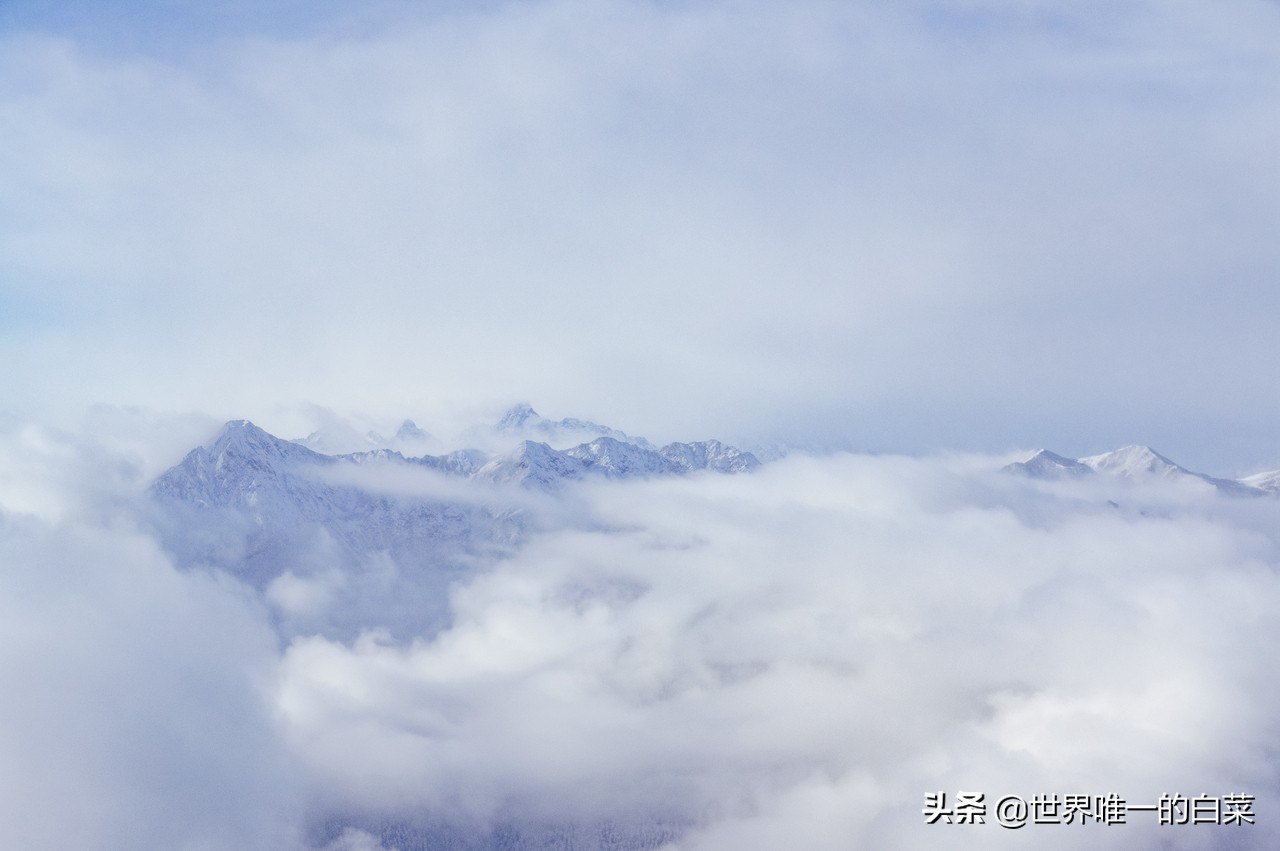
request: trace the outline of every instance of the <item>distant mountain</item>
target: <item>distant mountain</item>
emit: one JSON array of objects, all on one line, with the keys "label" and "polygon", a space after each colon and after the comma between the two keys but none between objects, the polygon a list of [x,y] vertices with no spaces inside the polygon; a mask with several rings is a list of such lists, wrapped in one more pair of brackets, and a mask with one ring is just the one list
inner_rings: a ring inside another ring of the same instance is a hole
[{"label": "distant mountain", "polygon": [[1280,470],[1274,470],[1251,475],[1238,480],[1243,484],[1273,494],[1280,493]]},{"label": "distant mountain", "polygon": [[544,443],[525,440],[512,452],[493,459],[476,471],[475,478],[496,483],[509,483],[514,482],[544,490],[553,488],[565,481],[582,478],[586,467],[577,459],[565,453],[554,450]]},{"label": "distant mountain", "polygon": [[420,455],[443,448],[441,442],[410,419],[403,420],[392,436],[388,438],[374,428],[362,432],[355,426],[332,415],[324,426],[302,438],[294,438],[292,442],[323,454],[335,455],[380,449],[392,449],[408,455]]},{"label": "distant mountain", "polygon": [[1059,479],[1066,476],[1084,476],[1093,472],[1093,468],[1046,449],[1037,449],[1033,456],[1024,461],[1016,461],[1004,467],[1005,472],[1015,472],[1025,476],[1031,476],[1035,479]]},{"label": "distant mountain", "polygon": [[1041,449],[1025,461],[1012,463],[1006,466],[1004,470],[1023,474],[1039,478],[1051,478],[1086,475],[1094,471],[1091,467],[1078,461],[1066,458],[1050,451]]},{"label": "distant mountain", "polygon": [[331,457],[276,437],[242,419],[228,423],[209,445],[192,450],[181,463],[162,474],[152,486],[153,497],[161,512],[164,542],[183,564],[205,564],[225,568],[261,588],[287,571],[304,572],[317,561],[346,568],[379,551],[414,569],[449,570],[467,555],[491,551],[494,544],[512,543],[520,531],[510,515],[478,503],[402,494],[365,485],[342,475],[343,471],[372,467],[432,467],[448,474],[467,474],[475,460],[466,454],[410,461],[394,451],[382,450]]},{"label": "distant mountain", "polygon": [[[1046,450],[1039,450],[1026,460],[1007,465],[1003,470],[1045,479],[1087,476],[1094,473],[1130,480],[1159,479],[1174,481],[1185,479],[1199,480],[1213,486],[1221,492],[1238,496],[1259,496],[1266,490],[1248,479],[1240,481],[1218,478],[1188,470],[1146,446],[1130,445],[1108,452],[1073,460]],[[1275,479],[1280,483],[1280,472]]]},{"label": "distant mountain", "polygon": [[1165,478],[1174,479],[1188,475],[1201,476],[1192,473],[1146,446],[1138,445],[1130,445],[1112,451],[1079,459],[1080,463],[1098,472],[1104,472],[1126,478],[1153,475]]},{"label": "distant mountain", "polygon": [[[505,454],[493,455],[474,449],[411,458],[386,447],[332,456],[274,436],[244,419],[227,423],[209,444],[196,448],[152,484],[154,519],[163,543],[181,565],[220,567],[268,594],[282,581],[318,583],[327,576],[340,583],[372,582],[366,593],[349,588],[343,594],[365,600],[347,618],[354,624],[360,611],[382,613],[416,606],[418,621],[430,621],[445,612],[447,585],[479,563],[489,562],[518,546],[534,521],[521,491],[553,492],[585,478],[614,479],[683,475],[699,471],[740,474],[760,465],[753,455],[715,441],[671,444],[659,450],[606,436],[560,451],[545,443],[525,439]],[[383,558],[396,575],[375,589],[369,566]],[[412,421],[399,429],[405,437],[418,438]]]},{"label": "distant mountain", "polygon": [[651,449],[653,445],[643,438],[630,436],[622,431],[593,422],[574,418],[552,420],[542,417],[528,403],[519,403],[504,413],[492,428],[494,432],[509,439],[513,437],[533,440],[557,447],[566,447],[583,443],[599,437],[607,437],[623,443],[629,443]]},{"label": "distant mountain", "polygon": [[696,443],[671,443],[659,450],[660,454],[674,466],[685,472],[705,469],[723,473],[737,473],[748,472],[757,468],[761,463],[753,454],[721,443],[715,439]]},{"label": "distant mountain", "polygon": [[405,419],[402,423],[393,438],[398,441],[423,441],[430,440],[431,436],[429,433],[417,426],[413,420]]},{"label": "distant mountain", "polygon": [[712,440],[696,443],[673,443],[658,450],[608,437],[602,437],[560,452],[545,444],[525,440],[513,453],[493,459],[476,473],[476,478],[499,482],[517,482],[525,486],[546,490],[565,482],[592,476],[621,479],[683,474],[704,470],[723,473],[748,472],[761,465],[751,454]]}]

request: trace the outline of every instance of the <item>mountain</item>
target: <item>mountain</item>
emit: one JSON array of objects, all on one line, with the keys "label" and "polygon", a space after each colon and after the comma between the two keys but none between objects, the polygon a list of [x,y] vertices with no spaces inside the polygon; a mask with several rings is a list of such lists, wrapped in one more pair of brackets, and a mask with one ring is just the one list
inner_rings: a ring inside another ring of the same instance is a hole
[{"label": "mountain", "polygon": [[1130,445],[1112,451],[1079,459],[1080,463],[1098,472],[1105,472],[1125,478],[1152,475],[1168,479],[1174,479],[1188,475],[1197,475],[1192,473],[1146,446]]},{"label": "mountain", "polygon": [[[1249,479],[1241,481],[1219,478],[1188,470],[1147,446],[1130,445],[1112,451],[1074,460],[1046,450],[1039,450],[1026,460],[1007,465],[1002,470],[1044,479],[1078,477],[1097,473],[1126,480],[1162,479],[1172,481],[1193,479],[1207,483],[1223,493],[1238,496],[1259,496],[1266,490]],[[1276,474],[1277,490],[1280,491],[1280,474]]]},{"label": "mountain", "polygon": [[1251,475],[1238,480],[1243,484],[1270,493],[1275,494],[1280,493],[1280,470],[1274,470]]},{"label": "mountain", "polygon": [[489,461],[473,474],[476,479],[497,483],[516,483],[545,490],[553,488],[562,482],[581,478],[587,467],[578,459],[553,449],[545,443],[525,440],[512,452]]},{"label": "mountain", "polygon": [[1086,475],[1094,472],[1092,468],[1078,461],[1066,458],[1050,451],[1041,449],[1025,461],[1012,463],[1003,468],[1005,471],[1019,473],[1037,478],[1055,478]]},{"label": "mountain", "polygon": [[573,418],[553,420],[542,417],[528,403],[519,403],[504,413],[491,429],[495,434],[505,439],[522,438],[545,443],[558,448],[580,444],[599,437],[604,437],[652,449],[652,444],[643,438],[630,436],[619,430],[590,421]]},{"label": "mountain", "polygon": [[705,469],[723,473],[744,473],[755,469],[762,464],[753,454],[721,443],[715,439],[696,443],[671,443],[659,450],[660,454],[674,466],[685,472]]},{"label": "mountain", "polygon": [[404,419],[389,438],[376,429],[361,430],[356,425],[330,413],[321,427],[302,438],[294,438],[292,442],[322,454],[336,455],[381,449],[392,449],[407,455],[419,455],[432,451],[438,451],[444,447],[439,440],[410,419]]},{"label": "mountain", "polygon": [[427,432],[419,427],[410,419],[405,419],[394,436],[393,440],[406,442],[415,441],[426,441],[431,439],[431,435]]},{"label": "mountain", "polygon": [[753,455],[713,440],[695,443],[673,443],[658,450],[608,437],[602,437],[559,452],[547,444],[524,440],[513,452],[495,458],[475,473],[475,478],[495,482],[516,482],[527,488],[550,490],[570,481],[596,476],[612,479],[627,479],[669,475],[680,475],[703,470],[724,473],[748,472],[761,465]]},{"label": "mountain", "polygon": [[[351,592],[365,603],[364,610],[382,612],[415,604],[428,620],[444,611],[447,585],[476,565],[501,556],[519,544],[534,521],[525,499],[507,487],[551,493],[588,477],[623,479],[697,472],[741,473],[760,466],[754,456],[715,441],[670,444],[660,450],[606,436],[560,451],[543,442],[524,440],[506,454],[492,455],[473,449],[414,457],[386,447],[332,456],[274,436],[245,420],[229,421],[209,444],[194,449],[153,483],[154,522],[164,544],[180,565],[222,568],[269,595],[281,582],[370,581],[370,566],[382,558],[395,575],[387,588]],[[537,416],[531,408],[510,418],[519,427]],[[416,426],[407,420],[397,435],[417,439]],[[401,594],[390,587],[408,587],[413,593]]]},{"label": "mountain", "polygon": [[1107,453],[1081,458],[1080,462],[1099,472],[1104,472],[1123,478],[1157,477],[1169,480],[1196,479],[1212,485],[1221,492],[1239,496],[1256,496],[1261,494],[1258,489],[1234,480],[1224,479],[1188,470],[1146,446],[1130,445]]},{"label": "mountain", "polygon": [[607,437],[603,437],[566,450],[564,454],[581,462],[586,469],[611,478],[645,477],[659,475],[667,475],[684,472],[658,451]]},{"label": "mountain", "polygon": [[[470,468],[471,456],[410,460],[389,449],[331,457],[276,437],[244,420],[229,422],[208,446],[198,447],[153,483],[154,524],[164,545],[180,566],[221,568],[270,596],[284,587],[315,586],[336,582],[344,588],[344,612],[311,613],[341,634],[360,625],[400,622],[421,630],[442,624],[447,608],[447,587],[477,562],[502,556],[523,536],[526,517],[506,503],[432,495],[432,485]],[[379,478],[397,470],[419,475],[410,482],[418,490],[379,485]]]}]

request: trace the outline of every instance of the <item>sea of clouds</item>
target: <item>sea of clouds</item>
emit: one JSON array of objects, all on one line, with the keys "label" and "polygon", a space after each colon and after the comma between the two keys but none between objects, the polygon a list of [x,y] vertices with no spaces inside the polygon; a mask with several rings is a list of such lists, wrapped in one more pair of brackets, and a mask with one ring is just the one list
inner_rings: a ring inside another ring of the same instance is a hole
[{"label": "sea of clouds", "polygon": [[[278,603],[219,571],[177,568],[139,520],[146,487],[176,443],[70,433],[10,420],[0,430],[0,807],[6,845],[31,849],[380,849],[443,848],[884,849],[1008,847],[1209,849],[1272,847],[1276,839],[1280,669],[1275,612],[1280,609],[1280,500],[1225,498],[1200,482],[1037,481],[998,471],[1005,457],[788,456],[749,475],[578,483],[512,556],[481,568],[451,588],[447,628],[414,637],[374,616],[356,639],[279,632]],[[1125,826],[926,825],[921,811],[927,792],[1118,795],[1148,805],[1164,794],[1256,794],[1255,826],[1157,826],[1154,813],[1131,813]],[[335,582],[325,605],[341,609],[343,584]],[[188,435],[196,425],[184,421],[155,431]]]}]

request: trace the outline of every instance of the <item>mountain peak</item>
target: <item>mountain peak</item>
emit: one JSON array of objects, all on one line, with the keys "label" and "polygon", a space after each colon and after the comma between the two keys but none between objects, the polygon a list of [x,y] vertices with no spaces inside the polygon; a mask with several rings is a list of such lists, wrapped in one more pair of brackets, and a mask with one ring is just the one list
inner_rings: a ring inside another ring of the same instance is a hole
[{"label": "mountain peak", "polygon": [[704,469],[725,473],[748,472],[760,466],[760,461],[752,454],[712,439],[693,443],[671,443],[658,450],[662,457],[677,468],[686,472]]},{"label": "mountain peak", "polygon": [[1091,467],[1076,460],[1067,458],[1045,449],[1040,449],[1023,461],[1009,464],[1002,469],[1038,478],[1054,478],[1062,476],[1078,476],[1094,472]]},{"label": "mountain peak", "polygon": [[405,419],[395,434],[395,439],[403,441],[418,440],[426,440],[430,438],[429,433],[422,429],[412,419]]},{"label": "mountain peak", "polygon": [[518,429],[532,422],[540,421],[542,417],[526,402],[521,402],[508,409],[496,424],[496,428],[501,431]]},{"label": "mountain peak", "polygon": [[289,461],[322,459],[327,462],[333,459],[297,443],[278,438],[246,419],[227,421],[214,440],[201,450],[207,457],[218,460],[219,465],[228,457],[265,460]]},{"label": "mountain peak", "polygon": [[499,482],[517,482],[527,487],[552,488],[563,480],[580,478],[586,467],[582,461],[555,450],[546,443],[528,440],[524,440],[516,449],[506,455],[493,459],[480,468],[474,475],[477,479]]},{"label": "mountain peak", "polygon": [[226,422],[220,430],[216,438],[208,445],[212,451],[217,448],[277,439],[247,419],[238,419]]},{"label": "mountain peak", "polygon": [[1147,446],[1134,444],[1105,453],[1080,459],[1080,463],[1098,471],[1112,472],[1124,476],[1130,476],[1141,473],[1153,473],[1165,476],[1181,474],[1189,472],[1176,463]]}]

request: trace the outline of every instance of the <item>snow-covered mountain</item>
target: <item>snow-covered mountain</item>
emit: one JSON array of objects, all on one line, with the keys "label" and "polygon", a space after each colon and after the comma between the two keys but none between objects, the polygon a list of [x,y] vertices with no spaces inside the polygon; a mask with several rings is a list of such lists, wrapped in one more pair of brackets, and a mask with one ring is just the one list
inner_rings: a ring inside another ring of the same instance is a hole
[{"label": "snow-covered mountain", "polygon": [[403,420],[391,437],[384,437],[376,428],[362,432],[350,424],[331,417],[324,427],[312,432],[303,438],[294,438],[292,442],[323,454],[334,455],[381,449],[391,449],[407,455],[420,455],[441,449],[442,444],[438,439],[409,419]]},{"label": "snow-covered mountain", "polygon": [[[652,449],[652,444],[644,438],[631,436],[619,430],[590,421],[574,418],[551,420],[542,416],[527,403],[519,403],[507,410],[492,427],[492,431],[501,441],[508,442],[513,438],[541,442],[557,448],[567,448],[603,437]],[[481,429],[471,431],[472,436],[479,437]]]},{"label": "snow-covered mountain", "polygon": [[1092,468],[1078,461],[1061,456],[1048,450],[1041,449],[1037,451],[1025,461],[1009,464],[1004,469],[1010,472],[1015,472],[1039,478],[1051,478],[1086,475],[1092,472]]},{"label": "snow-covered mountain", "polygon": [[[1241,480],[1224,479],[1188,470],[1147,446],[1129,445],[1112,451],[1078,459],[1070,459],[1047,450],[1038,450],[1026,460],[1007,465],[1003,470],[1045,479],[1085,476],[1096,473],[1121,479],[1137,481],[1159,479],[1171,481],[1194,480],[1205,482],[1221,492],[1238,496],[1260,496],[1266,491],[1280,491],[1280,470],[1275,474],[1261,474]],[[1274,486],[1269,488],[1261,486],[1270,481]]]},{"label": "snow-covered mountain", "polygon": [[[414,457],[386,447],[332,456],[274,436],[245,420],[228,422],[210,443],[192,450],[180,463],[162,474],[152,485],[155,523],[165,545],[181,565],[223,568],[268,594],[282,582],[309,582],[330,574],[347,584],[368,573],[371,560],[386,559],[400,575],[391,585],[408,585],[417,591],[399,601],[416,600],[431,617],[443,611],[446,586],[473,565],[493,560],[520,543],[534,521],[525,492],[551,493],[585,478],[624,479],[703,472],[744,473],[760,465],[752,455],[715,441],[670,444],[660,450],[606,436],[560,451],[543,442],[523,440],[507,453],[493,455],[474,449]],[[405,438],[417,438],[412,421],[400,429]],[[376,606],[395,608],[397,602],[380,598]]]},{"label": "snow-covered mountain", "polygon": [[1272,470],[1246,476],[1239,480],[1243,484],[1270,493],[1280,493],[1280,470]]},{"label": "snow-covered mountain", "polygon": [[1130,445],[1104,453],[1079,459],[1080,463],[1096,471],[1109,473],[1124,478],[1129,478],[1152,475],[1172,479],[1187,475],[1195,475],[1145,445]]},{"label": "snow-covered mountain", "polygon": [[463,475],[475,460],[465,455],[411,461],[388,449],[337,457],[325,455],[269,434],[246,420],[229,422],[210,444],[192,450],[181,463],[162,474],[151,486],[163,541],[182,564],[222,567],[263,590],[284,574],[309,575],[326,569],[353,569],[375,554],[384,552],[403,568],[445,574],[457,571],[470,557],[492,553],[515,540],[520,532],[519,516],[502,506],[424,495],[411,495],[370,486],[367,480],[344,475],[372,467],[385,469],[423,467]]},{"label": "snow-covered mountain", "polygon": [[595,475],[617,479],[683,474],[703,470],[725,473],[748,472],[761,464],[753,455],[713,440],[694,443],[672,443],[658,450],[608,437],[602,437],[559,452],[546,444],[525,441],[513,452],[492,460],[476,473],[477,478],[500,482],[518,482],[527,487],[546,489],[556,487],[559,483]]}]

